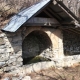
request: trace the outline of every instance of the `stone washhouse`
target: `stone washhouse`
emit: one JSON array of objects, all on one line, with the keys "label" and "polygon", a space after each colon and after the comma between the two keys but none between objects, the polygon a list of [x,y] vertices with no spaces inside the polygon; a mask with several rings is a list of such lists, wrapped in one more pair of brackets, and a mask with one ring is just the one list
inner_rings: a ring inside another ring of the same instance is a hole
[{"label": "stone washhouse", "polygon": [[[8,24],[3,28],[2,27],[2,31],[0,34],[0,72],[13,72],[15,71],[19,73],[19,71],[30,73],[34,71],[39,71],[39,70],[48,68],[52,66],[58,67],[71,66],[76,63],[80,62],[80,24],[79,24],[80,22],[78,18],[60,1],[56,0],[54,2],[51,0],[43,0],[38,3],[26,9],[21,10],[20,12],[13,16]],[[36,57],[36,56],[41,57],[42,57],[41,60],[35,63],[31,62],[33,63],[29,64],[29,61]]]}]

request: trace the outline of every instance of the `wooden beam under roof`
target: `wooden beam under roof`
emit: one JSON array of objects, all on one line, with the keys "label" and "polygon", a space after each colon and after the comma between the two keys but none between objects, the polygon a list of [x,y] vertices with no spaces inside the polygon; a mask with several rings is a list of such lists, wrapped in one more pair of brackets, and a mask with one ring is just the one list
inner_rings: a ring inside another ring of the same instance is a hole
[{"label": "wooden beam under roof", "polygon": [[61,18],[57,13],[53,12],[53,11],[50,7],[46,9],[48,10],[46,11],[49,11],[52,15],[53,13],[54,17],[58,19],[59,20],[63,20]]},{"label": "wooden beam under roof", "polygon": [[54,18],[44,18],[38,17],[34,17],[32,18],[25,23],[27,27],[28,26],[60,26],[60,23]]},{"label": "wooden beam under roof", "polygon": [[44,11],[48,16],[52,18],[53,16],[45,10]]}]

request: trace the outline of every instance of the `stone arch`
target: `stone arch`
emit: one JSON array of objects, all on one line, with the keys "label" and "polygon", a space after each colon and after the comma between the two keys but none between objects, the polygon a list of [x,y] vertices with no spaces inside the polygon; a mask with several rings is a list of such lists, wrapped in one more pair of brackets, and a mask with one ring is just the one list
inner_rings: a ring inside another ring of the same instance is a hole
[{"label": "stone arch", "polygon": [[47,32],[46,34],[45,32],[40,30],[40,29],[37,30],[32,30],[32,33],[30,30],[30,32],[25,38],[23,41],[22,46],[22,52],[23,64],[24,64],[29,61],[29,59],[34,57],[38,55],[44,56],[45,57],[49,57],[50,55],[48,54],[52,52],[52,48],[50,47],[52,47],[52,43],[48,35],[47,36]]},{"label": "stone arch", "polygon": [[32,26],[34,27],[30,27],[26,29],[23,29],[25,30],[21,33],[23,33],[22,39],[24,40],[26,36],[30,34],[32,32],[36,30],[40,30],[43,29],[39,26],[35,27],[37,26]]}]

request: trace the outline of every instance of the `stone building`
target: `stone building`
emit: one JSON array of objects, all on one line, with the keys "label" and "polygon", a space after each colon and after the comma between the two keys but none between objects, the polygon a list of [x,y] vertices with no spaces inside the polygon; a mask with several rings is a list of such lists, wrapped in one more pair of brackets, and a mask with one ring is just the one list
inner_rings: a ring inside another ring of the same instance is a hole
[{"label": "stone building", "polygon": [[[80,22],[78,18],[60,1],[56,0],[55,1],[49,0],[44,0],[26,9],[21,10],[20,12],[13,16],[8,24],[4,27],[0,33],[0,72],[11,72],[17,70],[22,70],[28,72],[36,71],[41,69],[45,69],[52,66],[59,67],[70,66],[76,63],[80,62],[80,35],[79,37],[80,32],[79,28],[80,26]],[[35,58],[40,58],[40,60],[38,62],[34,63],[31,61]]]}]

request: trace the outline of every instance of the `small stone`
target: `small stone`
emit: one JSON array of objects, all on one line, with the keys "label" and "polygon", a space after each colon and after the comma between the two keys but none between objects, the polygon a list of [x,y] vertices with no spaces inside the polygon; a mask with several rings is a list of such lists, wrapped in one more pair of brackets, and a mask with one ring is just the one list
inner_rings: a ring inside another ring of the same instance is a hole
[{"label": "small stone", "polygon": [[0,34],[0,37],[4,37],[5,36],[4,32],[3,34]]},{"label": "small stone", "polygon": [[3,73],[3,69],[1,67],[0,72],[1,75]]},{"label": "small stone", "polygon": [[19,80],[22,80],[23,76],[19,76],[19,78],[18,76]]},{"label": "small stone", "polygon": [[12,77],[12,80],[21,80],[17,77]]},{"label": "small stone", "polygon": [[4,67],[3,70],[6,71],[10,71],[11,67]]},{"label": "small stone", "polygon": [[22,76],[16,77],[14,75],[14,78],[13,76],[11,80],[22,80],[23,77]]},{"label": "small stone", "polygon": [[11,59],[8,59],[10,60],[6,62],[9,64],[15,62],[16,62],[16,58],[15,57]]},{"label": "small stone", "polygon": [[17,65],[15,66],[20,67],[24,64],[21,62],[17,62]]},{"label": "small stone", "polygon": [[20,57],[16,60],[19,62],[23,61],[22,57]]},{"label": "small stone", "polygon": [[21,80],[32,80],[30,76],[26,76]]},{"label": "small stone", "polygon": [[5,62],[0,62],[0,66],[1,68],[4,64],[5,66]]},{"label": "small stone", "polygon": [[9,79],[11,78],[7,77],[2,80],[11,80]]},{"label": "small stone", "polygon": [[[5,49],[2,49],[0,48],[0,53],[5,53]],[[1,47],[1,46],[0,46]]]},{"label": "small stone", "polygon": [[6,46],[4,45],[0,45],[0,53],[1,53],[2,48],[4,52],[4,48],[6,48]]},{"label": "small stone", "polygon": [[14,76],[18,75],[22,77],[24,77],[26,75],[25,68],[23,67],[17,67],[16,70],[11,71],[11,74],[16,75]]},{"label": "small stone", "polygon": [[22,51],[18,51],[17,54],[18,55],[22,55]]},{"label": "small stone", "polygon": [[9,63],[10,67],[12,64],[14,66],[18,65],[17,64],[17,62],[12,62],[11,65],[10,65]]},{"label": "small stone", "polygon": [[11,52],[11,48],[7,48],[6,52],[9,53],[7,52]]},{"label": "small stone", "polygon": [[5,67],[3,68],[5,72],[6,71],[9,72],[7,71],[12,71],[16,69],[16,66],[9,66],[11,67]]},{"label": "small stone", "polygon": [[3,53],[5,54],[0,54],[0,60],[1,62],[5,61],[9,59],[9,53]]}]

